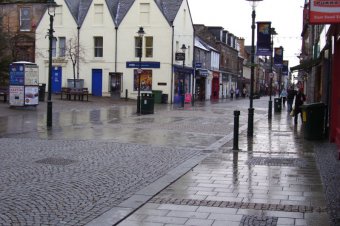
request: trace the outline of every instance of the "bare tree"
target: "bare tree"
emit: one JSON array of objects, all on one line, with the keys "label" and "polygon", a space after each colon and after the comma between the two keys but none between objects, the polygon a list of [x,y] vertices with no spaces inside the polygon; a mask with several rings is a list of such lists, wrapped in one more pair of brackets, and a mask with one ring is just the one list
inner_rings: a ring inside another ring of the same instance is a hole
[{"label": "bare tree", "polygon": [[0,17],[0,85],[7,85],[9,81],[9,65],[12,61],[11,46],[11,38],[10,33],[6,31],[3,27],[3,22],[1,14]]},{"label": "bare tree", "polygon": [[[77,79],[79,79],[79,67],[77,67],[77,64],[79,64],[79,61],[85,61],[84,58],[84,50],[80,44],[79,43],[77,38],[72,38],[68,40],[66,48],[66,57],[71,60],[73,69],[73,74],[74,82],[73,84],[75,88],[76,86],[76,76],[77,74]],[[77,68],[77,72],[76,74],[76,70]]]}]

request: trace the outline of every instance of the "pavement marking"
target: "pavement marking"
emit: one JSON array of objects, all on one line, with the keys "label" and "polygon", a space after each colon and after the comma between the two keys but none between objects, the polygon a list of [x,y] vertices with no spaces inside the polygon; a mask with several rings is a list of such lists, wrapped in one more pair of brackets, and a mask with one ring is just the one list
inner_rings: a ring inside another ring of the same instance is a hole
[{"label": "pavement marking", "polygon": [[287,212],[311,213],[316,212],[320,213],[327,212],[327,207],[319,207],[300,205],[286,205],[278,204],[256,203],[245,202],[223,201],[208,200],[188,199],[164,198],[160,198],[154,197],[149,201],[150,203],[163,204],[185,205],[194,206],[216,207],[225,208],[249,209],[260,210],[280,211]]}]

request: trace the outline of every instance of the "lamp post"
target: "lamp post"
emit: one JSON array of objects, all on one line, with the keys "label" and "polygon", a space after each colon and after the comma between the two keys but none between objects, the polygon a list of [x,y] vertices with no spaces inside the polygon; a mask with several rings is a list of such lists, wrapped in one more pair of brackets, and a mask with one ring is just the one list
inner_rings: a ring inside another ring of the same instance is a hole
[{"label": "lamp post", "polygon": [[248,137],[253,137],[253,133],[254,113],[253,103],[254,83],[254,69],[255,47],[254,43],[255,35],[255,20],[256,14],[255,9],[257,5],[258,1],[259,2],[263,0],[245,0],[250,2],[252,7],[252,25],[251,27],[252,31],[252,35],[251,54],[251,75],[250,94],[250,105],[248,111],[248,128],[247,133]]},{"label": "lamp post", "polygon": [[55,10],[57,6],[54,0],[50,0],[48,3],[48,12],[50,19],[50,25],[48,33],[49,41],[49,64],[48,71],[49,69],[48,76],[48,92],[47,111],[47,127],[52,127],[52,102],[51,98],[52,86],[52,51],[53,31],[54,33],[53,27],[53,23],[55,14]]},{"label": "lamp post", "polygon": [[185,75],[184,71],[185,65],[185,52],[187,48],[184,43],[181,48],[181,49],[183,53],[183,76],[182,80],[183,78],[182,87],[182,96],[181,105],[184,109],[185,99]]},{"label": "lamp post", "polygon": [[141,99],[140,95],[141,85],[141,74],[142,72],[141,65],[142,51],[143,37],[145,33],[143,27],[140,27],[137,33],[139,37],[139,48],[137,53],[138,53],[139,60],[138,71],[137,69],[138,75],[138,88],[137,105],[137,114],[140,114],[141,112]]},{"label": "lamp post", "polygon": [[272,117],[272,91],[273,75],[273,44],[273,36],[278,34],[275,32],[275,28],[271,28],[270,32],[271,36],[271,48],[270,65],[270,96],[268,111],[268,119],[271,119]]}]

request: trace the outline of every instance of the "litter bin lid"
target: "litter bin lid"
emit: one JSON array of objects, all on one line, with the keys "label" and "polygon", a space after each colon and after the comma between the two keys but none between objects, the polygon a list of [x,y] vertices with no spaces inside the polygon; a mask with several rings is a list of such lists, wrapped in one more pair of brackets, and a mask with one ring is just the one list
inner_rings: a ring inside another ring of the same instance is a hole
[{"label": "litter bin lid", "polygon": [[305,104],[301,106],[302,109],[306,109],[319,108],[324,108],[326,105],[325,104],[320,102],[321,103],[315,103]]}]

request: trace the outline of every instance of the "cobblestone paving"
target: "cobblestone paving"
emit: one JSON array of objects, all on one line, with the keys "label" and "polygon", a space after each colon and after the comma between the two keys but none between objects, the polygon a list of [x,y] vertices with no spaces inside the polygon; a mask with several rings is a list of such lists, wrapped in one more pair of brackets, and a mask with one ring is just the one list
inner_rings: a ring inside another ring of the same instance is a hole
[{"label": "cobblestone paving", "polygon": [[189,158],[200,153],[196,150],[129,144],[89,141],[35,140],[29,139],[14,139],[2,138],[0,149],[0,225],[83,225],[129,197],[135,192],[161,177],[172,168]]}]

